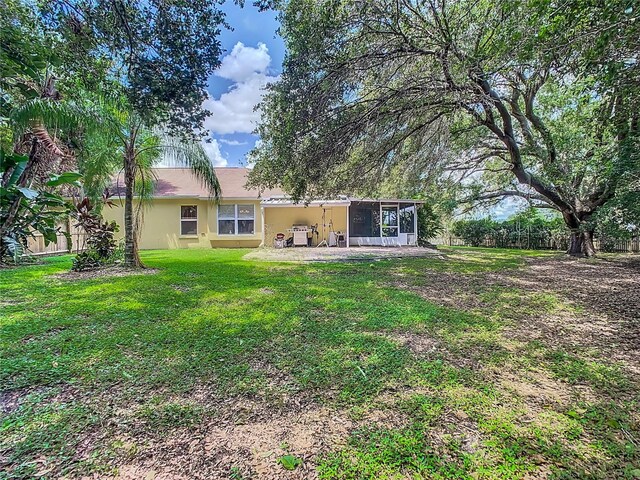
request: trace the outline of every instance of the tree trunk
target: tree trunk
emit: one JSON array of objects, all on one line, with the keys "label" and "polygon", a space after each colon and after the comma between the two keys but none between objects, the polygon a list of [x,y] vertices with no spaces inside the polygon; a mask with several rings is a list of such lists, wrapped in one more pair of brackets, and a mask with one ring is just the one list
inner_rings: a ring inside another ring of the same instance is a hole
[{"label": "tree trunk", "polygon": [[571,235],[569,248],[566,253],[573,256],[580,256],[591,257],[595,255],[596,251],[593,242],[593,231],[589,230],[585,231],[576,230],[572,230]]},{"label": "tree trunk", "polygon": [[125,195],[125,209],[124,216],[125,238],[124,261],[125,266],[129,268],[145,268],[139,257],[137,241],[136,222],[133,204],[134,194],[135,170],[135,161],[132,148],[127,148],[124,159]]}]

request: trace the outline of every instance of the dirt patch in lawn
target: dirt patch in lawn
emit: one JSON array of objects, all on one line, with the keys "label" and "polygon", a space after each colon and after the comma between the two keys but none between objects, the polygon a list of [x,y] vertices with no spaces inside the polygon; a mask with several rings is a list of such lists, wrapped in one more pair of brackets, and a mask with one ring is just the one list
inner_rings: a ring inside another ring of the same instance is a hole
[{"label": "dirt patch in lawn", "polygon": [[[316,465],[320,456],[345,445],[351,432],[360,427],[374,425],[384,428],[402,428],[411,421],[406,414],[396,409],[396,402],[409,392],[386,393],[370,404],[362,414],[355,417],[350,409],[324,405],[303,394],[290,394],[277,399],[270,397],[216,397],[207,386],[200,386],[180,398],[170,397],[172,404],[190,400],[207,408],[209,412],[200,422],[190,427],[176,428],[163,432],[140,429],[119,432],[118,438],[120,446],[112,466],[118,469],[114,478],[121,480],[148,479],[176,480],[181,479],[208,479],[251,478],[272,480],[279,479],[317,479]],[[278,462],[283,455],[292,455],[302,460],[302,464],[292,471],[287,470]],[[129,417],[137,408],[133,406],[117,411],[118,416]],[[109,423],[122,426],[128,422],[115,418]],[[92,452],[86,451],[85,456],[89,458]],[[105,478],[96,474],[93,478]]]},{"label": "dirt patch in lawn", "polygon": [[[228,479],[232,473],[251,476],[244,478],[277,479],[316,479],[315,460],[318,454],[343,444],[353,424],[345,413],[315,404],[309,404],[302,408],[274,407],[262,401],[243,398],[225,402],[211,419],[191,428],[177,429],[165,436],[160,436],[128,438],[125,443],[136,446],[135,462],[119,466],[116,478],[123,480],[147,478],[172,480],[185,478],[212,479]],[[284,455],[293,455],[302,460],[302,464],[293,471],[286,470],[278,461]]]},{"label": "dirt patch in lawn", "polygon": [[497,383],[504,391],[513,393],[522,398],[537,411],[541,411],[546,408],[565,408],[574,400],[571,387],[557,380],[552,379],[540,372],[530,372],[524,377],[511,372],[495,371]]},{"label": "dirt patch in lawn", "polygon": [[435,352],[442,351],[442,347],[439,341],[432,336],[426,333],[404,332],[386,332],[382,333],[374,333],[374,335],[388,339],[401,346],[408,349],[415,355],[419,357],[428,357]]},{"label": "dirt patch in lawn", "polygon": [[130,269],[122,267],[110,267],[106,269],[82,271],[81,272],[69,271],[52,275],[50,276],[60,280],[67,281],[88,280],[92,279],[110,277],[122,277],[134,275],[152,275],[158,273],[158,269],[149,268],[139,269]]},{"label": "dirt patch in lawn", "polygon": [[[466,311],[475,311],[482,315],[496,312],[506,321],[501,334],[506,339],[522,342],[539,341],[547,346],[573,350],[589,351],[610,361],[624,363],[631,374],[640,375],[640,258],[633,256],[618,256],[613,259],[577,259],[560,255],[549,258],[527,258],[525,267],[485,273],[463,274],[430,270],[421,275],[419,285],[410,285],[401,280],[396,285],[412,290],[433,303]],[[555,300],[562,308],[550,307],[544,304]]]},{"label": "dirt patch in lawn", "polygon": [[538,292],[555,295],[573,307],[573,311],[564,310],[556,313],[538,315],[534,314],[527,315],[516,327],[505,331],[506,336],[512,335],[523,340],[539,339],[549,345],[558,345],[564,348],[591,349],[607,361],[623,362],[634,375],[640,375],[640,258],[628,256],[613,260],[601,259],[587,261],[563,257],[552,259],[529,260],[527,268],[514,272],[506,271],[487,279],[489,283],[495,281],[516,286],[527,294]]},{"label": "dirt patch in lawn", "polygon": [[60,384],[53,387],[32,387],[22,388],[0,392],[0,413],[7,415],[13,413],[25,404],[31,402],[35,399],[38,403],[42,401],[48,404],[60,404],[69,403],[75,400],[79,394],[79,390],[74,386],[67,384]]}]

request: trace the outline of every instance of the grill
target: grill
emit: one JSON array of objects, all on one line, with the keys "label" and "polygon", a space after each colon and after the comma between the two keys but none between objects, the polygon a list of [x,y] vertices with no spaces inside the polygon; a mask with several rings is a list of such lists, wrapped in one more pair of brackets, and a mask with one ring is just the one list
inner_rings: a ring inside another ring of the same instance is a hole
[{"label": "grill", "polygon": [[287,230],[288,232],[293,234],[293,246],[308,246],[308,233],[312,231],[308,226],[304,225],[294,225],[292,228]]}]

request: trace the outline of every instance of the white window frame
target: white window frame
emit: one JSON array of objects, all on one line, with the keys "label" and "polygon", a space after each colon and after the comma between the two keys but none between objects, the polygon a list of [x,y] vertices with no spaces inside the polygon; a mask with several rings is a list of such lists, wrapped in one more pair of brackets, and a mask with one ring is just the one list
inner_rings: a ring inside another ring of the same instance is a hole
[{"label": "white window frame", "polygon": [[[255,204],[249,203],[242,203],[238,204],[232,204],[218,205],[217,212],[217,225],[218,235],[223,236],[254,236],[256,229],[256,208]],[[252,233],[239,233],[238,224],[240,220],[249,220],[253,221],[254,228]],[[228,221],[233,220],[234,222],[234,233],[230,234],[220,232],[220,224],[218,223],[222,220]],[[253,216],[251,219],[247,218],[239,218],[239,206],[251,206],[253,209]],[[229,207],[227,206],[234,205],[234,217],[228,216],[220,217],[220,207],[223,206]]]},{"label": "white window frame", "polygon": [[[180,205],[180,237],[198,237],[198,232],[199,210],[197,205],[192,204],[184,205]],[[191,222],[196,221],[196,233],[190,234],[183,233],[183,221],[187,221]],[[188,218],[182,217],[182,207],[194,207],[196,210],[196,218]]]}]

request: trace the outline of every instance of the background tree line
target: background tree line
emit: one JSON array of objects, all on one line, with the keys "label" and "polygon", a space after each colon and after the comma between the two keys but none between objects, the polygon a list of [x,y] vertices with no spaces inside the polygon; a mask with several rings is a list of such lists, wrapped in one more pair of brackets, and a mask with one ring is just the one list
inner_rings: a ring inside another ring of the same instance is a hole
[{"label": "background tree line", "polygon": [[[443,210],[436,200],[432,200],[418,209],[419,241],[420,246],[432,246],[439,242],[446,244],[460,240],[470,246],[488,246],[502,248],[548,249],[566,250],[570,243],[570,231],[558,214],[543,214],[540,210],[530,207],[515,213],[503,220],[497,220],[489,216],[477,218],[464,218]],[[626,251],[632,246],[629,242],[633,240],[640,241],[640,225],[633,223],[620,223],[620,218],[629,218],[612,209],[608,209],[591,221],[600,249],[605,252]]]}]

